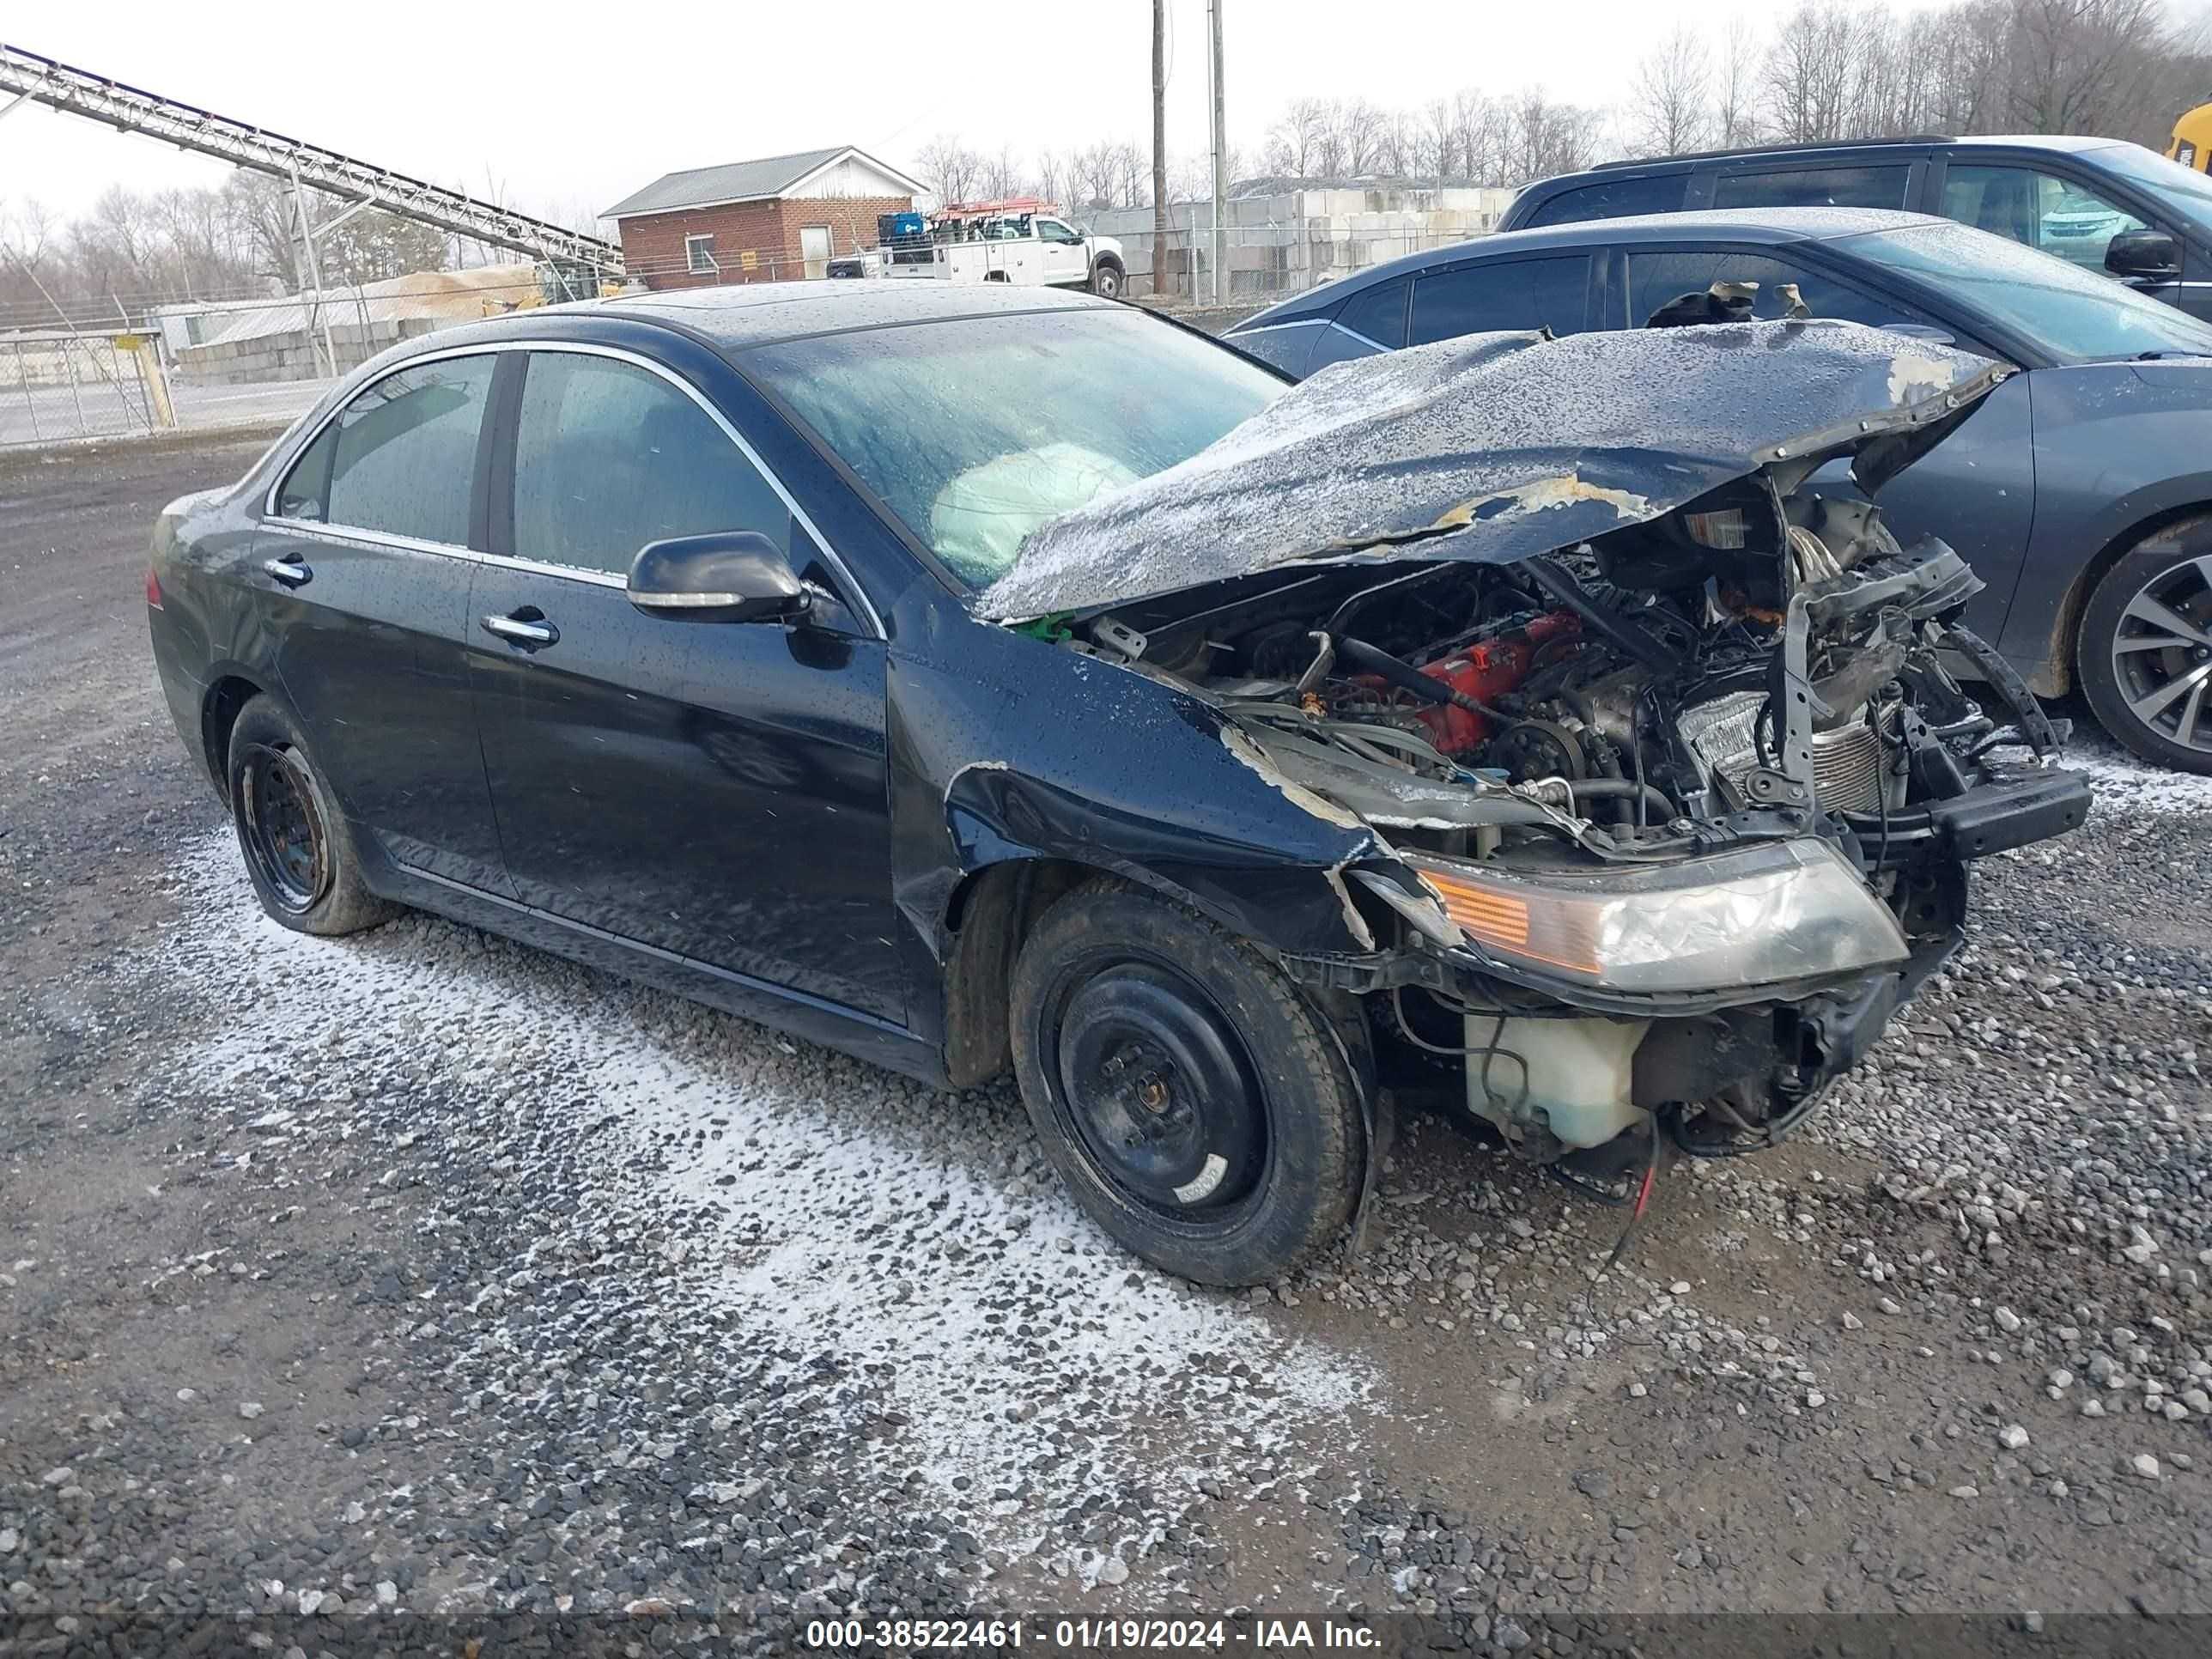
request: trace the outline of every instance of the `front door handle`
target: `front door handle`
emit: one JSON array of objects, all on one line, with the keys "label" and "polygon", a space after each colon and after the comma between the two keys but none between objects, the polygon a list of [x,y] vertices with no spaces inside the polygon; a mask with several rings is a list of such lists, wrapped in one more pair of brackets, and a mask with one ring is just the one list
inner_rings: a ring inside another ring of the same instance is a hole
[{"label": "front door handle", "polygon": [[262,566],[264,574],[287,586],[297,588],[312,580],[312,571],[297,553],[282,557],[273,557],[264,560]]},{"label": "front door handle", "polygon": [[556,642],[559,636],[557,627],[542,617],[526,617],[517,615],[494,615],[483,616],[480,624],[487,632],[515,643],[530,647],[549,646]]}]

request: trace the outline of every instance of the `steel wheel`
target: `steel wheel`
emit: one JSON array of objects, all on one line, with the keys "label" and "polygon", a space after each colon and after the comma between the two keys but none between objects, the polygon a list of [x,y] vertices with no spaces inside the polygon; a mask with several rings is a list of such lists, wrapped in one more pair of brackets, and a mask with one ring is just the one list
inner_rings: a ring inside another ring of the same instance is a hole
[{"label": "steel wheel", "polygon": [[2110,644],[2112,678],[2130,714],[2149,730],[2185,748],[2212,756],[2212,554],[2184,559],[2143,582],[2122,611]]},{"label": "steel wheel", "polygon": [[1061,1006],[1053,1057],[1059,1100],[1073,1137],[1101,1178],[1132,1203],[1176,1221],[1198,1220],[1247,1200],[1264,1177],[1270,1146],[1260,1082],[1243,1043],[1201,989],[1178,971],[1155,963],[1124,960],[1102,968],[1073,989]]},{"label": "steel wheel", "polygon": [[256,744],[246,750],[240,774],[240,821],[245,848],[278,905],[295,915],[309,911],[330,890],[332,873],[329,833],[307,764],[291,746]]}]

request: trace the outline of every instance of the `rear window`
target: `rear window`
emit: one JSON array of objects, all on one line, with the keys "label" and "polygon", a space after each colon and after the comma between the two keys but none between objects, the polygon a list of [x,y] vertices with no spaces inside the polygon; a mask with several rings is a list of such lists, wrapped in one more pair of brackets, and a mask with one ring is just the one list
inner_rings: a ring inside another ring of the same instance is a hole
[{"label": "rear window", "polygon": [[1904,207],[1910,170],[1908,164],[1881,167],[1843,167],[1726,174],[1716,180],[1713,206],[1717,208],[1786,207],[1824,206],[1899,209]]},{"label": "rear window", "polygon": [[1539,203],[1522,225],[1528,228],[1680,210],[1684,202],[1688,174],[1683,171],[1655,175],[1627,176],[1565,190]]},{"label": "rear window", "polygon": [[1396,349],[1407,344],[1407,309],[1408,282],[1401,277],[1352,297],[1338,315],[1337,324],[1388,349]]}]

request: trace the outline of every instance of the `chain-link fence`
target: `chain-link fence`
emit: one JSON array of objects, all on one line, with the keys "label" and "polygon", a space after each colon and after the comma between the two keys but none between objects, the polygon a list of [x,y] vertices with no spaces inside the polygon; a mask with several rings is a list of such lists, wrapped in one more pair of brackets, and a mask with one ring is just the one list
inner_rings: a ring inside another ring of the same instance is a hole
[{"label": "chain-link fence", "polygon": [[[592,294],[592,273],[517,263],[279,296],[258,294],[135,300],[109,296],[97,316],[62,317],[51,301],[0,306],[0,446],[288,417],[306,410],[331,382],[392,345],[459,324]],[[1306,190],[1231,203],[1218,274],[1206,204],[1179,204],[1157,250],[1149,208],[1060,215],[1120,266],[1122,296],[1189,311],[1211,325],[1409,252],[1454,245],[1489,230],[1507,195],[1504,191]],[[654,291],[860,276],[939,283],[982,276],[982,264],[937,260],[927,245],[898,255],[848,235],[804,250],[715,250],[710,238],[691,238],[678,258],[632,264],[626,284]],[[1081,283],[1096,262],[1079,248],[1073,277],[1061,262],[1054,279]]]},{"label": "chain-link fence", "polygon": [[19,331],[0,336],[0,446],[155,431],[177,423],[165,368],[153,339],[142,333],[90,333],[61,329],[43,331]]}]

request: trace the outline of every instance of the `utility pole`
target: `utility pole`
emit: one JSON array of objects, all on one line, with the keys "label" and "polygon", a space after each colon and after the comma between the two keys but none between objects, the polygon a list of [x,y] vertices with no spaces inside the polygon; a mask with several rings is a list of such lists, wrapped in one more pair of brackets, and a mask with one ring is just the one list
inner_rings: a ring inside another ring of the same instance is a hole
[{"label": "utility pole", "polygon": [[1152,189],[1153,203],[1152,291],[1156,297],[1163,293],[1167,273],[1168,211],[1165,106],[1165,53],[1166,0],[1152,0]]},{"label": "utility pole", "polygon": [[1228,246],[1225,218],[1228,162],[1225,133],[1222,40],[1222,0],[1209,0],[1210,52],[1209,55],[1212,102],[1212,297],[1217,307],[1224,302],[1229,288],[1225,274]]}]

